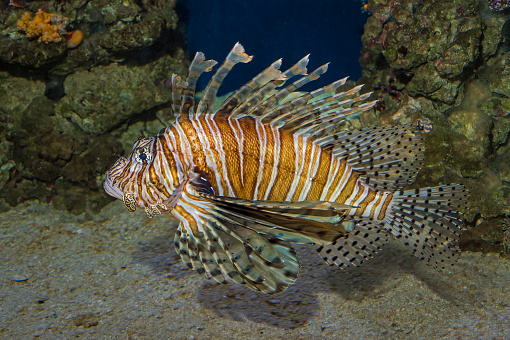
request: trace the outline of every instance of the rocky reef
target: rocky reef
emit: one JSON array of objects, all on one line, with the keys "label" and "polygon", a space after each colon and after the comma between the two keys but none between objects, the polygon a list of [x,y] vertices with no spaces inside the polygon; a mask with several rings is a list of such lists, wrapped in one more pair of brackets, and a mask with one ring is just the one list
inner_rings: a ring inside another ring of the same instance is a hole
[{"label": "rocky reef", "polygon": [[[9,3],[4,0],[0,5],[0,62],[9,65],[17,65],[32,68],[44,68],[52,75],[65,75],[73,72],[78,68],[86,69],[96,65],[109,63],[126,54],[135,52],[166,39],[175,32],[177,21],[177,16],[174,10],[175,0],[151,0],[114,2],[99,0],[58,1],[17,1]],[[27,13],[35,13],[42,12],[55,17],[59,17],[61,22],[65,22],[65,31],[80,30],[84,33],[83,47],[79,50],[69,50],[62,39],[54,39],[55,43],[49,44],[40,44],[39,39],[26,39],[28,32],[20,27],[20,22]]]},{"label": "rocky reef", "polygon": [[367,114],[364,121],[381,124],[396,124],[423,118],[431,119],[435,126],[427,139],[427,151],[424,169],[420,172],[416,185],[429,186],[454,182],[465,184],[471,191],[470,207],[466,215],[471,230],[465,233],[462,241],[464,250],[503,251],[504,247],[502,226],[510,212],[510,115],[509,48],[510,31],[508,12],[494,7],[494,1],[462,0],[440,0],[434,1],[412,0],[370,0],[367,5],[372,15],[367,22],[363,36],[363,48],[360,59],[363,72],[362,83],[367,83],[377,89],[377,95],[380,100],[375,113]]},{"label": "rocky reef", "polygon": [[[141,133],[154,134],[171,120],[169,102],[171,93],[166,82],[173,72],[184,73],[188,64],[183,51],[183,40],[177,30],[177,16],[175,12],[175,1],[155,0],[112,2],[97,0],[73,1],[5,1],[0,3],[0,174],[0,210],[5,210],[26,200],[34,199],[53,204],[56,208],[78,214],[86,211],[97,212],[112,199],[101,190],[104,173],[117,157],[130,149],[132,143]],[[73,32],[80,32],[81,36],[73,36]]]}]

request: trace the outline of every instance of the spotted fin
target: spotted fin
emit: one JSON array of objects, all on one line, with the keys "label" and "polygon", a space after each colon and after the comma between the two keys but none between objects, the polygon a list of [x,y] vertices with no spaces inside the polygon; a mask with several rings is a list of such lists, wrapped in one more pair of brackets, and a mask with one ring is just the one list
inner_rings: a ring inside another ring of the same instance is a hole
[{"label": "spotted fin", "polygon": [[323,146],[332,145],[332,153],[339,158],[346,158],[349,165],[363,174],[363,180],[377,190],[393,191],[398,190],[412,183],[423,164],[425,146],[422,133],[414,123],[400,126],[371,127],[356,131],[343,131],[316,141]]},{"label": "spotted fin", "polygon": [[463,224],[462,215],[459,211],[464,210],[468,197],[468,192],[462,185],[453,184],[437,187],[399,191],[395,193],[382,223],[365,220],[353,221],[356,225],[352,232],[341,236],[329,245],[317,245],[316,249],[324,260],[329,264],[335,264],[343,268],[353,265],[357,266],[374,255],[387,241],[387,236],[391,234],[402,242],[416,256],[434,268],[442,269],[453,264],[458,258],[460,251],[458,246],[461,228]]},{"label": "spotted fin", "polygon": [[342,235],[331,244],[323,245],[315,245],[315,249],[324,260],[330,265],[336,265],[341,268],[345,269],[351,266],[358,266],[365,261],[370,259],[387,243],[389,234],[380,223],[368,219],[362,220],[349,221],[355,224],[354,229],[349,233]]},{"label": "spotted fin", "polygon": [[463,223],[461,211],[465,208],[468,197],[468,192],[463,185],[451,184],[443,186],[428,188],[414,189],[396,192],[385,217],[384,222],[387,229],[419,258],[425,260],[430,266],[441,269],[454,263],[461,251],[458,246],[461,228]]},{"label": "spotted fin", "polygon": [[211,275],[205,270],[204,265],[205,261],[201,261],[197,245],[200,244],[195,240],[195,236],[193,233],[189,233],[185,231],[179,226],[177,230],[174,238],[174,242],[176,251],[180,254],[181,259],[190,269],[194,269],[201,275],[206,279],[210,279]]}]

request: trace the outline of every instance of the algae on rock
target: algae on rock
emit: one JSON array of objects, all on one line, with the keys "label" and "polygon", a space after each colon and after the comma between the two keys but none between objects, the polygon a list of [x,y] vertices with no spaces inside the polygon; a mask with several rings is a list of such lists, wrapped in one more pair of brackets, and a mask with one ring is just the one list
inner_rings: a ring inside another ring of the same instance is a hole
[{"label": "algae on rock", "polygon": [[[486,2],[477,0],[429,1],[369,0],[369,6],[373,12],[367,23],[363,37],[363,47],[360,61],[365,81],[374,84],[379,90],[379,122],[390,123],[403,122],[422,117],[432,119],[435,128],[426,139],[427,150],[424,167],[417,177],[417,186],[431,186],[455,182],[463,183],[471,192],[470,206],[465,216],[474,228],[462,239],[466,249],[474,250],[476,245],[485,250],[501,249],[501,229],[501,222],[510,212],[510,147],[508,141],[510,134],[510,90],[508,58],[508,49],[502,43],[508,40],[504,27],[506,20],[505,14],[490,11]],[[406,110],[407,103],[415,103],[420,100],[419,110]]]},{"label": "algae on rock", "polygon": [[117,63],[104,66],[99,66],[88,71],[81,71],[68,76],[64,82],[64,87],[66,94],[56,105],[57,114],[68,118],[86,132],[100,134],[111,130],[135,115],[162,105],[167,105],[171,97],[171,91],[165,87],[165,82],[160,79],[168,79],[170,70],[180,71],[175,69],[179,61],[169,56],[165,56],[149,64],[131,67]]}]

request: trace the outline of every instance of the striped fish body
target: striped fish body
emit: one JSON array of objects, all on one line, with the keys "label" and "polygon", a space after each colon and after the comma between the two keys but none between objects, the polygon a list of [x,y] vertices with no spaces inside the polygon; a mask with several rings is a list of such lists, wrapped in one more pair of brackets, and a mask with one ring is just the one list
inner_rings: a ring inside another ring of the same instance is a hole
[{"label": "striped fish body", "polygon": [[[284,291],[298,276],[299,262],[291,243],[311,243],[327,263],[343,267],[356,266],[370,258],[385,244],[390,234],[400,239],[416,255],[432,266],[441,268],[455,260],[459,253],[458,244],[462,215],[458,212],[466,203],[467,193],[463,186],[454,184],[430,188],[403,190],[405,186],[412,183],[422,163],[424,150],[423,135],[431,129],[430,121],[392,127],[372,127],[350,132],[337,130],[350,117],[372,108],[376,102],[366,102],[371,93],[359,95],[360,85],[341,93],[337,90],[347,82],[345,78],[311,92],[295,93],[298,88],[316,79],[328,69],[326,64],[307,74],[308,56],[284,72],[279,70],[282,61],[277,61],[231,95],[213,113],[212,108],[221,82],[234,65],[251,61],[240,44],[236,44],[207,86],[198,104],[194,100],[196,79],[204,72],[210,71],[217,62],[205,59],[201,52],[195,56],[186,79],[172,76],[172,107],[177,116],[175,123],[152,138],[140,137],[128,158],[122,157],[108,170],[104,187],[107,193],[123,201],[129,212],[141,206],[149,217],[168,211],[180,221],[173,244],[184,263],[204,276],[225,283],[228,278],[252,289],[270,294]],[[285,84],[294,76],[302,76],[291,84]]]},{"label": "striped fish body", "polygon": [[[173,169],[172,178],[183,178],[184,174],[178,172],[177,168],[188,169],[195,166],[203,171],[215,193],[220,196],[235,197],[248,200],[269,201],[324,201],[341,203],[358,207],[345,212],[345,216],[362,216],[382,221],[392,197],[391,192],[375,190],[363,182],[359,173],[353,170],[346,160],[333,155],[331,150],[309,140],[305,137],[293,134],[287,130],[270,126],[249,117],[233,119],[223,116],[198,116],[179,119],[175,126],[170,127],[159,141],[170,146],[167,150],[176,150],[173,154],[166,153],[167,163],[180,163],[180,166]],[[165,177],[165,173],[160,172],[160,179]],[[166,150],[162,144],[159,150]]]}]

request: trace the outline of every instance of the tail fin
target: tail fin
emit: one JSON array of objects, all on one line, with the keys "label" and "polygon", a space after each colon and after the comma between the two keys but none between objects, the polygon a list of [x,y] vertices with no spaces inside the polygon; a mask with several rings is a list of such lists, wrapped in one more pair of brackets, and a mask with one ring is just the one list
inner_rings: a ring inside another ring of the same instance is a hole
[{"label": "tail fin", "polygon": [[411,249],[414,255],[426,261],[428,265],[437,268],[444,268],[456,261],[460,252],[458,245],[462,223],[462,215],[459,211],[464,209],[468,196],[468,192],[463,185],[452,184],[443,186],[399,191],[395,193],[384,222],[396,238],[401,239],[406,246]]}]

